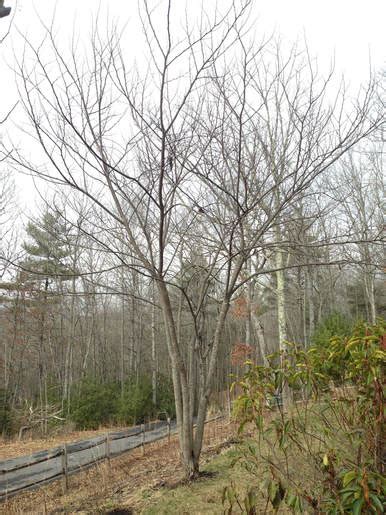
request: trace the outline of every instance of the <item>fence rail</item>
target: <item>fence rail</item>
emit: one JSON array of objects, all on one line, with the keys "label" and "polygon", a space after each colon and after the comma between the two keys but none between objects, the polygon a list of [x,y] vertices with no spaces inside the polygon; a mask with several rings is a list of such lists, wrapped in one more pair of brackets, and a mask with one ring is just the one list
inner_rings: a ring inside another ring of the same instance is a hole
[{"label": "fence rail", "polygon": [[[64,444],[49,450],[42,451],[26,456],[0,461],[0,501],[4,501],[10,497],[18,494],[47,484],[60,478],[64,478],[64,487],[68,489],[68,476],[87,469],[103,460],[112,458],[139,447],[144,450],[146,444],[165,438],[170,439],[170,434],[177,431],[176,423],[169,419],[165,422],[153,422],[119,432],[111,432],[93,439]],[[206,423],[221,419],[223,415],[206,420]]]}]

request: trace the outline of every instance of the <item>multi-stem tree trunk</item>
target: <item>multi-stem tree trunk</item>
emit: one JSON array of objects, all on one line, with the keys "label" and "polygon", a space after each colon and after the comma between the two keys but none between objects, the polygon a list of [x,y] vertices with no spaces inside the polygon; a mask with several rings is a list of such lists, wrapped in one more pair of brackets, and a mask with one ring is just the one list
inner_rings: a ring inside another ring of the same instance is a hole
[{"label": "multi-stem tree trunk", "polygon": [[214,377],[218,351],[229,307],[229,298],[224,299],[217,322],[211,346],[210,358],[205,371],[202,367],[195,387],[199,390],[198,409],[197,413],[196,430],[193,435],[193,411],[191,406],[193,401],[192,392],[189,382],[188,372],[181,354],[180,343],[177,336],[177,326],[174,318],[168,290],[164,282],[158,278],[157,284],[160,301],[168,337],[168,350],[172,365],[172,375],[176,409],[177,423],[179,430],[181,453],[181,457],[187,479],[194,479],[199,474],[199,462],[201,453],[205,422],[212,383]]}]

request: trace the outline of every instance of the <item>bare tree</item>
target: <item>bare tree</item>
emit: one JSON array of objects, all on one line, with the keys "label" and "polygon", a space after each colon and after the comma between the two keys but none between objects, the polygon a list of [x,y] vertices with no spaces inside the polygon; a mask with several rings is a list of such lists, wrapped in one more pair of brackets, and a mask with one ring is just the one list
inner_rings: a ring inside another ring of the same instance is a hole
[{"label": "bare tree", "polygon": [[[91,59],[87,64],[79,57],[75,44],[68,60],[58,45],[50,28],[46,35],[50,56],[26,43],[26,50],[19,68],[20,90],[26,112],[47,163],[45,168],[29,162],[16,152],[12,154],[13,164],[56,184],[73,189],[88,198],[94,206],[94,220],[99,219],[98,228],[90,236],[119,264],[155,283],[167,338],[167,348],[171,366],[182,460],[188,478],[198,475],[205,419],[223,339],[225,323],[233,297],[255,276],[284,271],[281,235],[292,205],[313,181],[354,145],[378,126],[379,120],[371,116],[374,82],[370,83],[356,103],[349,108],[343,89],[329,97],[332,74],[325,79],[319,78],[306,52],[300,53],[294,48],[286,57],[271,43],[254,46],[241,31],[250,2],[232,3],[223,17],[217,11],[210,23],[203,14],[197,30],[187,29],[182,39],[172,30],[175,22],[170,1],[166,2],[164,23],[159,31],[153,9],[145,0],[141,13],[150,56],[147,73],[127,68],[125,54],[116,35],[109,34],[104,41],[95,30],[91,43]],[[188,343],[180,330],[179,308],[188,313],[193,333]],[[279,308],[281,332],[280,347],[285,348],[285,321]],[[278,302],[283,302],[283,289],[278,275]],[[257,268],[248,271],[248,263],[252,256]],[[29,68],[27,56],[33,55],[34,70]],[[273,268],[268,266],[273,255],[278,257]],[[213,314],[212,323],[208,323],[208,312]],[[186,272],[181,279],[181,261]],[[193,432],[194,413],[197,426]]]},{"label": "bare tree", "polygon": [[348,247],[347,252],[351,254],[351,259],[360,263],[357,267],[360,271],[365,296],[368,308],[368,317],[375,325],[377,314],[375,289],[377,276],[381,272],[383,260],[383,247],[382,242],[384,227],[382,209],[383,159],[382,145],[373,146],[373,148],[365,149],[349,153],[337,168],[333,183],[336,187],[337,207],[342,214],[348,233],[356,236],[356,243]]},{"label": "bare tree", "polygon": [[9,268],[10,260],[15,257],[17,246],[17,227],[15,227],[14,221],[17,216],[17,207],[15,185],[10,171],[3,171],[0,177],[0,279],[4,276],[5,272]]}]

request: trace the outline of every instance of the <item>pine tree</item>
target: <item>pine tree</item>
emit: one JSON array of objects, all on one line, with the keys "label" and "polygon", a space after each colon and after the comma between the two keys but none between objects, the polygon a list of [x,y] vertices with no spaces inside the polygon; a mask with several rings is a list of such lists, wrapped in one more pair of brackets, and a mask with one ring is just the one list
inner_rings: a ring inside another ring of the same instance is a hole
[{"label": "pine tree", "polygon": [[[65,383],[66,366],[61,366],[60,356],[66,355],[69,345],[64,345],[65,341],[62,325],[56,323],[56,313],[63,304],[63,282],[76,278],[72,257],[73,249],[70,232],[67,226],[62,220],[60,212],[45,212],[38,222],[29,222],[26,228],[28,240],[22,245],[27,254],[24,260],[19,263],[19,269],[13,281],[0,284],[0,291],[4,292],[0,299],[7,312],[8,328],[11,332],[6,355],[11,357],[11,353],[18,352],[18,342],[21,346],[20,353],[32,351],[30,358],[31,367],[36,361],[38,381],[38,392],[31,386],[31,396],[37,395],[42,412],[43,430],[47,430],[47,420],[44,421],[48,405],[48,384],[52,379],[52,372],[47,365],[47,361],[50,356],[57,369],[55,382]],[[55,340],[54,336],[55,322],[61,331],[56,341],[57,345],[54,349]],[[8,358],[5,368],[6,376],[8,376]],[[8,386],[8,379],[5,386]]]},{"label": "pine tree", "polygon": [[46,212],[43,216],[40,223],[29,222],[26,229],[27,234],[32,242],[25,242],[23,245],[24,250],[28,253],[28,257],[23,264],[23,268],[27,270],[32,270],[36,281],[43,280],[44,288],[47,289],[45,285],[50,279],[54,279],[68,275],[72,275],[67,259],[71,254],[70,244],[68,230],[65,224],[60,221],[60,213],[56,212],[52,213]]},{"label": "pine tree", "polygon": [[61,301],[60,297],[62,282],[72,278],[75,271],[70,269],[69,258],[71,254],[71,241],[66,224],[62,222],[60,212],[46,212],[39,223],[28,222],[26,231],[30,241],[24,243],[23,247],[28,254],[27,258],[23,263],[23,272],[26,276],[26,281],[30,283],[32,295],[36,301],[35,315],[37,320],[38,352],[39,398],[41,406],[47,406],[48,402],[47,383],[48,378],[45,363],[46,348],[45,341],[49,332],[47,328],[49,315],[53,313],[51,309]]}]

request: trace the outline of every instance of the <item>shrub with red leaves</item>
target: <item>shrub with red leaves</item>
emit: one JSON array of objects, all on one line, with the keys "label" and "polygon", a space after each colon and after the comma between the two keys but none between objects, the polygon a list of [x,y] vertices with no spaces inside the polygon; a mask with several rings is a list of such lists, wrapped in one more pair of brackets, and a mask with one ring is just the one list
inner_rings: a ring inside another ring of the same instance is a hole
[{"label": "shrub with red leaves", "polygon": [[251,357],[253,352],[253,348],[248,344],[242,343],[236,343],[233,348],[232,352],[231,353],[231,363],[234,365],[240,365],[242,364]]}]

